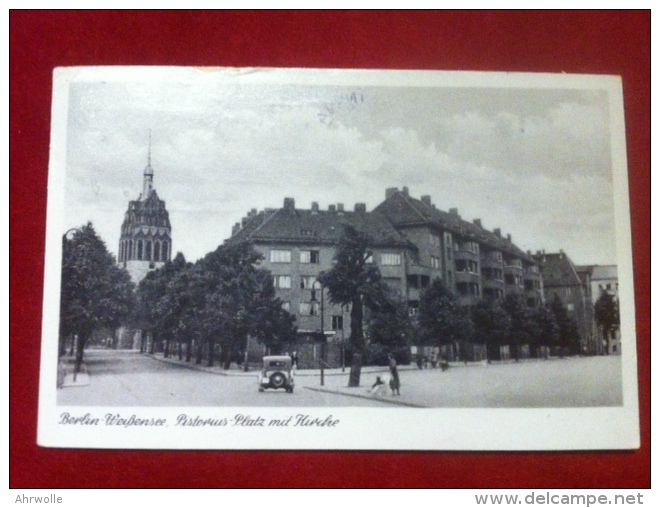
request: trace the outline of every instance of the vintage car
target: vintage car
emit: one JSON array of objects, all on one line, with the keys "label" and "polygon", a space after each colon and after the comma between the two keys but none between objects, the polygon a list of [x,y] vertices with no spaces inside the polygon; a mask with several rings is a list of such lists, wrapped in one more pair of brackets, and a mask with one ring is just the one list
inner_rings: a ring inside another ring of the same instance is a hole
[{"label": "vintage car", "polygon": [[267,388],[276,389],[283,388],[289,393],[293,393],[294,385],[294,379],[292,365],[292,359],[288,356],[283,355],[281,356],[265,356],[263,359],[263,366],[259,378],[259,391],[262,392]]}]

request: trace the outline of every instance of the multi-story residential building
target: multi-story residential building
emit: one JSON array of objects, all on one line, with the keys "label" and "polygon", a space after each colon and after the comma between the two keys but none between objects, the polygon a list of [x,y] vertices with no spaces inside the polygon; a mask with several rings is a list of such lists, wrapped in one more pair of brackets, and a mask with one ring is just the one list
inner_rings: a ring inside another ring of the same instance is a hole
[{"label": "multi-story residential building", "polygon": [[575,320],[580,338],[581,352],[587,354],[600,354],[600,347],[594,335],[594,326],[593,307],[591,299],[590,276],[589,271],[576,266],[564,252],[560,251],[559,253],[552,253],[538,252],[536,256],[541,270],[546,300],[550,302],[557,296],[567,310],[569,318]]},{"label": "multi-story residential building", "polygon": [[[503,298],[506,294],[515,293],[524,295],[527,305],[531,307],[542,305],[544,300],[542,279],[537,262],[529,253],[525,253],[512,243],[511,235],[503,237],[499,228],[491,232],[483,228],[480,219],[469,222],[462,219],[457,209],[453,208],[446,212],[437,209],[428,195],[417,199],[410,196],[406,186],[400,191],[395,188],[386,190],[386,200],[375,208],[374,213],[385,215],[394,227],[417,247],[419,255],[407,269],[412,276],[417,273],[432,278],[440,277],[447,287],[457,295],[459,303],[463,305],[474,305],[481,297]],[[413,307],[417,304],[418,293],[408,291],[409,305]]]},{"label": "multi-story residential building", "polygon": [[301,341],[315,342],[322,332],[340,341],[350,334],[349,310],[329,304],[326,291],[319,287],[317,278],[320,272],[331,269],[338,241],[346,223],[371,236],[373,255],[371,261],[378,266],[385,281],[405,299],[410,315],[418,313],[421,292],[437,277],[456,295],[460,305],[474,305],[483,297],[504,298],[507,293],[523,294],[528,307],[541,306],[544,302],[543,281],[537,260],[514,245],[510,235],[503,237],[499,228],[492,232],[483,228],[480,221],[467,222],[460,217],[456,208],[446,212],[437,209],[428,195],[418,199],[412,198],[405,186],[402,190],[388,188],[384,201],[371,212],[367,212],[365,204],[358,203],[352,211],[345,210],[342,204],[332,205],[326,210],[320,210],[316,202],[308,209],[298,209],[293,198],[285,198],[283,207],[278,209],[252,210],[234,228],[228,242],[249,240],[265,259],[260,265],[272,273],[274,286],[286,309],[296,316]]},{"label": "multi-story residential building", "polygon": [[[358,230],[369,234],[373,242],[371,246],[373,254],[368,261],[378,266],[385,281],[397,292],[405,294],[407,283],[406,267],[416,255],[414,245],[404,237],[381,215],[367,212],[364,204],[358,203],[352,211],[345,210],[343,204],[330,205],[327,210],[321,210],[317,203],[312,203],[310,209],[296,209],[294,198],[285,198],[283,208],[269,209],[259,212],[253,209],[238,223],[234,226],[228,242],[249,240],[264,258],[260,265],[271,272],[278,297],[283,301],[284,308],[295,315],[300,342],[314,345],[325,342],[320,337],[332,337],[331,344],[341,344],[350,334],[350,316],[347,309],[330,303],[326,290],[321,287],[318,277],[321,272],[332,269],[336,246],[346,225],[352,225]],[[316,356],[321,354],[319,348],[301,348],[298,353],[301,364],[313,364]],[[340,350],[336,348],[324,353],[324,360],[330,365],[341,364]]]}]

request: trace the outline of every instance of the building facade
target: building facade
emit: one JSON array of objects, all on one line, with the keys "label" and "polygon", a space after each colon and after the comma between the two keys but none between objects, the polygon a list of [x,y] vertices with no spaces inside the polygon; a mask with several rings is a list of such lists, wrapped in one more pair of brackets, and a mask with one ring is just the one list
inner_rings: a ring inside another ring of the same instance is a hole
[{"label": "building facade", "polygon": [[[446,212],[436,209],[428,195],[416,200],[404,189],[387,189],[384,201],[369,213],[361,202],[350,212],[342,204],[330,205],[327,210],[321,210],[316,202],[308,209],[298,209],[293,198],[285,198],[282,208],[250,211],[240,222],[235,224],[228,242],[250,241],[265,259],[260,266],[272,272],[274,286],[285,308],[295,316],[301,340],[312,344],[317,337],[330,337],[330,342],[341,344],[350,335],[350,317],[348,309],[329,304],[327,292],[318,283],[320,272],[331,270],[336,247],[345,225],[351,225],[370,236],[373,242],[371,262],[378,266],[385,282],[397,292],[406,303],[411,317],[418,313],[421,294],[435,279],[441,279],[456,296],[459,305],[474,305],[483,297],[502,299],[509,293],[521,294],[529,307],[542,306],[545,298],[542,275],[536,259],[513,244],[510,235],[504,237],[498,229],[492,232],[483,228],[479,219],[472,222],[464,221],[455,209]],[[327,364],[338,365],[331,353]]]},{"label": "building facade", "polygon": [[[609,294],[617,306],[619,299],[618,287],[619,288],[618,280],[617,265],[594,265],[583,268],[590,270],[590,291],[591,301],[594,306],[603,293]],[[601,354],[621,354],[621,339],[620,326],[614,327],[610,332],[609,336],[605,337],[601,329],[594,323],[595,329],[595,333],[601,349]]]},{"label": "building facade", "polygon": [[581,353],[593,355],[601,353],[601,348],[594,334],[594,319],[590,280],[591,276],[590,270],[576,266],[564,252],[560,251],[559,253],[550,253],[540,252],[536,254],[542,274],[544,283],[545,299],[550,302],[557,296],[567,311],[569,319],[575,320],[580,338]]},{"label": "building facade", "polygon": [[[121,227],[117,262],[128,271],[133,282],[137,285],[149,272],[161,267],[171,259],[171,251],[172,241],[169,215],[164,201],[160,199],[153,185],[154,173],[151,163],[150,153],[147,164],[143,172],[143,186],[142,191],[137,200],[130,201]],[[123,327],[117,330],[115,334],[115,347],[123,348],[144,349],[141,331]]]},{"label": "building facade", "polygon": [[150,271],[162,266],[171,259],[171,226],[167,209],[164,201],[160,199],[153,185],[154,172],[149,159],[143,173],[143,189],[137,200],[130,201],[121,228],[118,252],[118,261],[129,273],[134,283],[138,284],[146,275]]}]

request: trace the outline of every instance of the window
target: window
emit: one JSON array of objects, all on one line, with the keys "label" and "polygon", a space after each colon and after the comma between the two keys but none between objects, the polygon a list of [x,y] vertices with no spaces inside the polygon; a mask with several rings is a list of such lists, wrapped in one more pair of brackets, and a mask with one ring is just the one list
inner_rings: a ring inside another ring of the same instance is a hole
[{"label": "window", "polygon": [[288,312],[290,312],[290,302],[288,301],[284,301],[286,302],[282,302],[282,309]]},{"label": "window", "polygon": [[419,301],[413,300],[409,301],[408,302],[408,310],[409,316],[415,316],[419,314]]},{"label": "window", "polygon": [[284,289],[290,289],[291,287],[291,277],[287,275],[280,275],[278,276],[273,276],[273,284],[275,288]]},{"label": "window", "polygon": [[318,250],[300,250],[300,262],[305,263],[318,264],[320,256]]},{"label": "window", "polygon": [[342,330],[343,328],[343,316],[341,315],[333,315],[332,318],[332,330]]},{"label": "window", "polygon": [[401,264],[401,255],[397,253],[398,254],[392,253],[382,253],[381,256],[381,264],[384,266],[396,266]]},{"label": "window", "polygon": [[436,256],[431,256],[431,267],[435,269],[439,269],[440,267],[440,258]]},{"label": "window", "polygon": [[567,310],[570,311],[574,311],[574,304],[572,303],[568,303],[567,306]]},{"label": "window", "polygon": [[373,264],[373,254],[370,254],[366,257],[365,262],[367,264]]},{"label": "window", "polygon": [[291,263],[291,250],[270,250],[270,262],[275,263]]},{"label": "window", "polygon": [[312,276],[301,276],[300,279],[300,288],[303,289],[312,289],[316,280],[316,277]]},{"label": "window", "polygon": [[320,314],[320,304],[317,302],[299,302],[299,315],[310,315],[314,316]]},{"label": "window", "polygon": [[435,246],[440,246],[440,238],[438,235],[431,233],[429,235],[429,241],[430,245]]}]

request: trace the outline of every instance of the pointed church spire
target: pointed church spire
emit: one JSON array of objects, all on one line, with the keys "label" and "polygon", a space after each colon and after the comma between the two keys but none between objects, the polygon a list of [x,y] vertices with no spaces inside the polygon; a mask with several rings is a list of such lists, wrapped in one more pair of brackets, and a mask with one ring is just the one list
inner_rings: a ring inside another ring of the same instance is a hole
[{"label": "pointed church spire", "polygon": [[147,200],[153,188],[153,177],[154,173],[151,164],[151,130],[149,130],[148,155],[147,165],[144,170],[143,190],[141,198],[143,200]]}]

